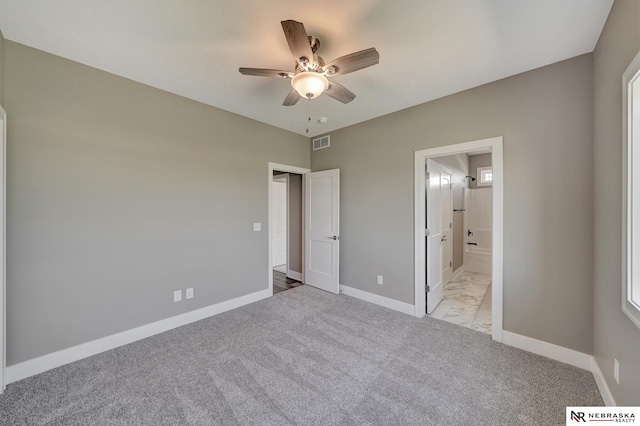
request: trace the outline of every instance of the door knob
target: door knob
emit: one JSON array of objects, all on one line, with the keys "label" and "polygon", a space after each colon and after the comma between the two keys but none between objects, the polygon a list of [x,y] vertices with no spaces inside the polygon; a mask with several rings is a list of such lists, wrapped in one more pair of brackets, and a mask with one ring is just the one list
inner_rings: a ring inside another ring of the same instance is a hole
[{"label": "door knob", "polygon": [[446,241],[446,237],[444,236],[442,237],[441,238],[441,242],[442,242]]},{"label": "door knob", "polygon": [[329,238],[333,240],[338,240],[338,237],[334,235],[335,236],[329,237]]}]

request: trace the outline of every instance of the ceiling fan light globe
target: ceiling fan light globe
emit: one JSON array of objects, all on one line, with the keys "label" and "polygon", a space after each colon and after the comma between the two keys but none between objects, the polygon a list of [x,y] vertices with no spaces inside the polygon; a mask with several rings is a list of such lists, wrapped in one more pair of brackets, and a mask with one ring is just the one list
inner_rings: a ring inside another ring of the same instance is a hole
[{"label": "ceiling fan light globe", "polygon": [[305,72],[300,72],[293,77],[291,81],[292,86],[298,93],[301,97],[312,99],[319,96],[327,89],[329,84],[328,80],[324,75],[310,71]]}]

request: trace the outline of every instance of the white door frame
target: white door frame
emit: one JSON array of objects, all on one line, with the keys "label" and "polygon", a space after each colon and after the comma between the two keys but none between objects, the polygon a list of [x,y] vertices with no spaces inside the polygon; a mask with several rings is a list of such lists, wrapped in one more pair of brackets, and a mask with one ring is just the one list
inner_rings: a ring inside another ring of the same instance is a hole
[{"label": "white door frame", "polygon": [[[286,206],[285,208],[286,222],[286,250],[285,259],[287,273],[289,271],[290,259],[290,246],[289,242],[290,236],[289,211],[290,207],[289,203],[290,199],[289,182],[289,173],[285,173],[273,176],[273,182],[281,181],[285,183],[286,187],[286,198],[285,202]],[[276,265],[272,265],[272,267]]]},{"label": "white door frame", "polygon": [[2,192],[0,199],[1,206],[0,211],[1,216],[0,241],[0,394],[2,394],[6,386],[6,287],[5,285],[6,279],[5,258],[6,260],[6,160],[7,122],[6,111],[0,105],[0,154],[2,158],[0,162],[0,189]]},{"label": "white door frame", "polygon": [[420,318],[425,315],[426,305],[425,283],[426,259],[426,251],[424,245],[424,227],[426,215],[425,196],[425,165],[426,159],[490,149],[492,154],[493,178],[493,225],[492,248],[492,339],[502,343],[503,335],[503,138],[500,136],[491,138],[428,149],[416,151],[414,158],[415,187],[414,205],[415,209],[414,216],[415,221],[414,226],[415,257],[414,261],[415,303],[415,316]]},{"label": "white door frame", "polygon": [[[273,235],[273,206],[272,193],[273,171],[279,171],[289,173],[293,173],[302,175],[302,200],[304,200],[305,174],[310,172],[310,169],[276,163],[268,162],[268,178],[267,182],[268,192],[268,220],[267,224],[268,244],[268,287],[269,291],[273,296],[273,271],[272,267],[273,257],[273,249],[272,244],[274,236]],[[304,282],[305,256],[304,243],[301,248],[302,273],[302,282]],[[302,208],[302,216],[304,219],[304,202]],[[302,231],[304,240],[304,225]]]}]

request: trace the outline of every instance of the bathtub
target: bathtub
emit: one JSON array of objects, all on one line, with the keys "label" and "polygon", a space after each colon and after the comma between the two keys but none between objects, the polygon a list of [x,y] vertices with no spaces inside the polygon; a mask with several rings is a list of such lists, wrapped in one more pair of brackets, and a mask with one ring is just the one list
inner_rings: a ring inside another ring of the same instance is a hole
[{"label": "bathtub", "polygon": [[464,271],[488,274],[492,274],[492,249],[484,248],[473,246],[467,246],[464,255]]}]

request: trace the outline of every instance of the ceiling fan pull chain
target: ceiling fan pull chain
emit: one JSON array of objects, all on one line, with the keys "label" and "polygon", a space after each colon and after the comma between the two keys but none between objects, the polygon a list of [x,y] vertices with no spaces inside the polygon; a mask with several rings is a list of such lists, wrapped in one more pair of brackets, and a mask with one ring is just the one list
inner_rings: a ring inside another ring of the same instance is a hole
[{"label": "ceiling fan pull chain", "polygon": [[309,124],[311,120],[310,111],[311,102],[311,98],[309,95],[308,100],[308,121],[306,130],[306,134],[310,133],[309,132]]}]

